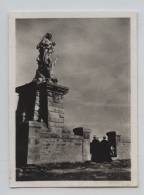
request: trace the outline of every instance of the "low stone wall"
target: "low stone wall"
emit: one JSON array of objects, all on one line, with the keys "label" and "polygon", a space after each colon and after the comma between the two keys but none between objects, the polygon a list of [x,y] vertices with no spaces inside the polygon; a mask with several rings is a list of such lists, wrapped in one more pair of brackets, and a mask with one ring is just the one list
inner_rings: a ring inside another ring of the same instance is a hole
[{"label": "low stone wall", "polygon": [[48,163],[55,162],[79,162],[83,161],[82,150],[83,145],[82,144],[82,139],[78,138],[64,138],[60,137],[58,138],[54,138],[50,136],[49,138],[42,138],[41,141],[40,157],[40,161],[41,163],[45,163],[50,162]]},{"label": "low stone wall", "polygon": [[30,121],[29,124],[29,134],[28,153],[27,164],[43,164],[47,163],[68,162],[82,162],[90,160],[90,141],[88,137],[86,136],[82,136],[74,135],[73,132],[69,133],[65,133],[60,135],[52,132],[47,129],[43,124],[35,121]]},{"label": "low stone wall", "polygon": [[124,141],[120,141],[122,142],[117,143],[117,159],[131,159],[130,154],[131,156],[130,146],[130,142],[126,141],[128,142]]},{"label": "low stone wall", "polygon": [[131,159],[131,145],[130,138],[126,137],[122,135],[116,135],[116,141],[117,155],[116,159],[124,160],[125,159]]}]

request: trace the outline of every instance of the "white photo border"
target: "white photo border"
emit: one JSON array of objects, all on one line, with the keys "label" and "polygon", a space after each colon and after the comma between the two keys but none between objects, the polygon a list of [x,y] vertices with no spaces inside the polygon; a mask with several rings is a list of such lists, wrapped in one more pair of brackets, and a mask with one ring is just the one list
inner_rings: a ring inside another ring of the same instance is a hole
[{"label": "white photo border", "polygon": [[[137,187],[138,183],[138,127],[137,123],[138,119],[137,114],[137,106],[138,108],[137,99],[137,50],[138,52],[137,45],[137,13],[134,11],[96,11],[98,10],[92,11],[53,11],[47,10],[49,11],[16,11],[10,12],[9,17],[9,153],[10,159],[9,163],[10,167],[10,176],[9,174],[10,182],[10,187]],[[130,69],[131,74],[130,78],[131,82],[131,126],[131,181],[16,181],[16,172],[15,159],[16,155],[15,151],[16,145],[15,134],[16,136],[15,127],[15,110],[16,106],[15,95],[16,64],[15,53],[16,55],[16,33],[15,31],[16,19],[23,19],[25,18],[31,19],[34,18],[93,18],[130,18],[130,35],[131,39],[130,43],[131,71]]]}]

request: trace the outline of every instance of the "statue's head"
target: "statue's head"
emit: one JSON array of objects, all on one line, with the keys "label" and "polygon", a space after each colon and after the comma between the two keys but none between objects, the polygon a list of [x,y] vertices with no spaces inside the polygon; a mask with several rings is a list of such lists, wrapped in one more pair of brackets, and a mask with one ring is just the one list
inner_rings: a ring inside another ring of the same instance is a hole
[{"label": "statue's head", "polygon": [[52,34],[50,33],[46,33],[45,37],[49,40],[52,40]]},{"label": "statue's head", "polygon": [[57,44],[55,43],[57,42],[53,41],[53,37],[51,33],[46,33],[45,38],[46,38],[50,41],[51,41],[53,47]]}]

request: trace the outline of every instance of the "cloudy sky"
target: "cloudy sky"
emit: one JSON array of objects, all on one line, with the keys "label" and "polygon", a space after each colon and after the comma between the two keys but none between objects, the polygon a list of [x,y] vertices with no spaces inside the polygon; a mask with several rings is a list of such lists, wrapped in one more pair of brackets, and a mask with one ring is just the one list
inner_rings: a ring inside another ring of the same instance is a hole
[{"label": "cloudy sky", "polygon": [[130,128],[130,74],[130,59],[129,34],[130,32],[129,19],[125,18],[114,18],[109,19],[103,18],[96,19],[91,19],[17,19],[16,28],[16,59],[17,65],[16,74],[16,86],[22,85],[29,82],[33,79],[37,67],[36,58],[38,54],[36,47],[37,43],[41,40],[42,36],[48,32],[52,33],[56,42],[56,50],[55,52],[58,59],[55,69],[56,74],[60,84],[69,87],[70,91],[65,97],[65,124],[70,127],[85,126],[89,127],[95,135],[100,136],[104,135],[107,131],[114,130],[120,134],[125,136],[129,136]]}]

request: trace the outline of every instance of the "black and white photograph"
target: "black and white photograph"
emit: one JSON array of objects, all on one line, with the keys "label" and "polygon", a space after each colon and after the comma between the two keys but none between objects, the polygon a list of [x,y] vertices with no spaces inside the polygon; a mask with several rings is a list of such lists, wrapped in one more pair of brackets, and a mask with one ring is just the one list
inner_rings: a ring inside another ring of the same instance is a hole
[{"label": "black and white photograph", "polygon": [[137,80],[136,23],[136,14],[131,12],[41,12],[30,12],[26,13],[22,12],[13,12],[10,16],[9,34],[10,58],[9,76],[10,80],[9,84],[10,108],[9,120],[10,132],[10,187],[118,187],[137,186]]}]

